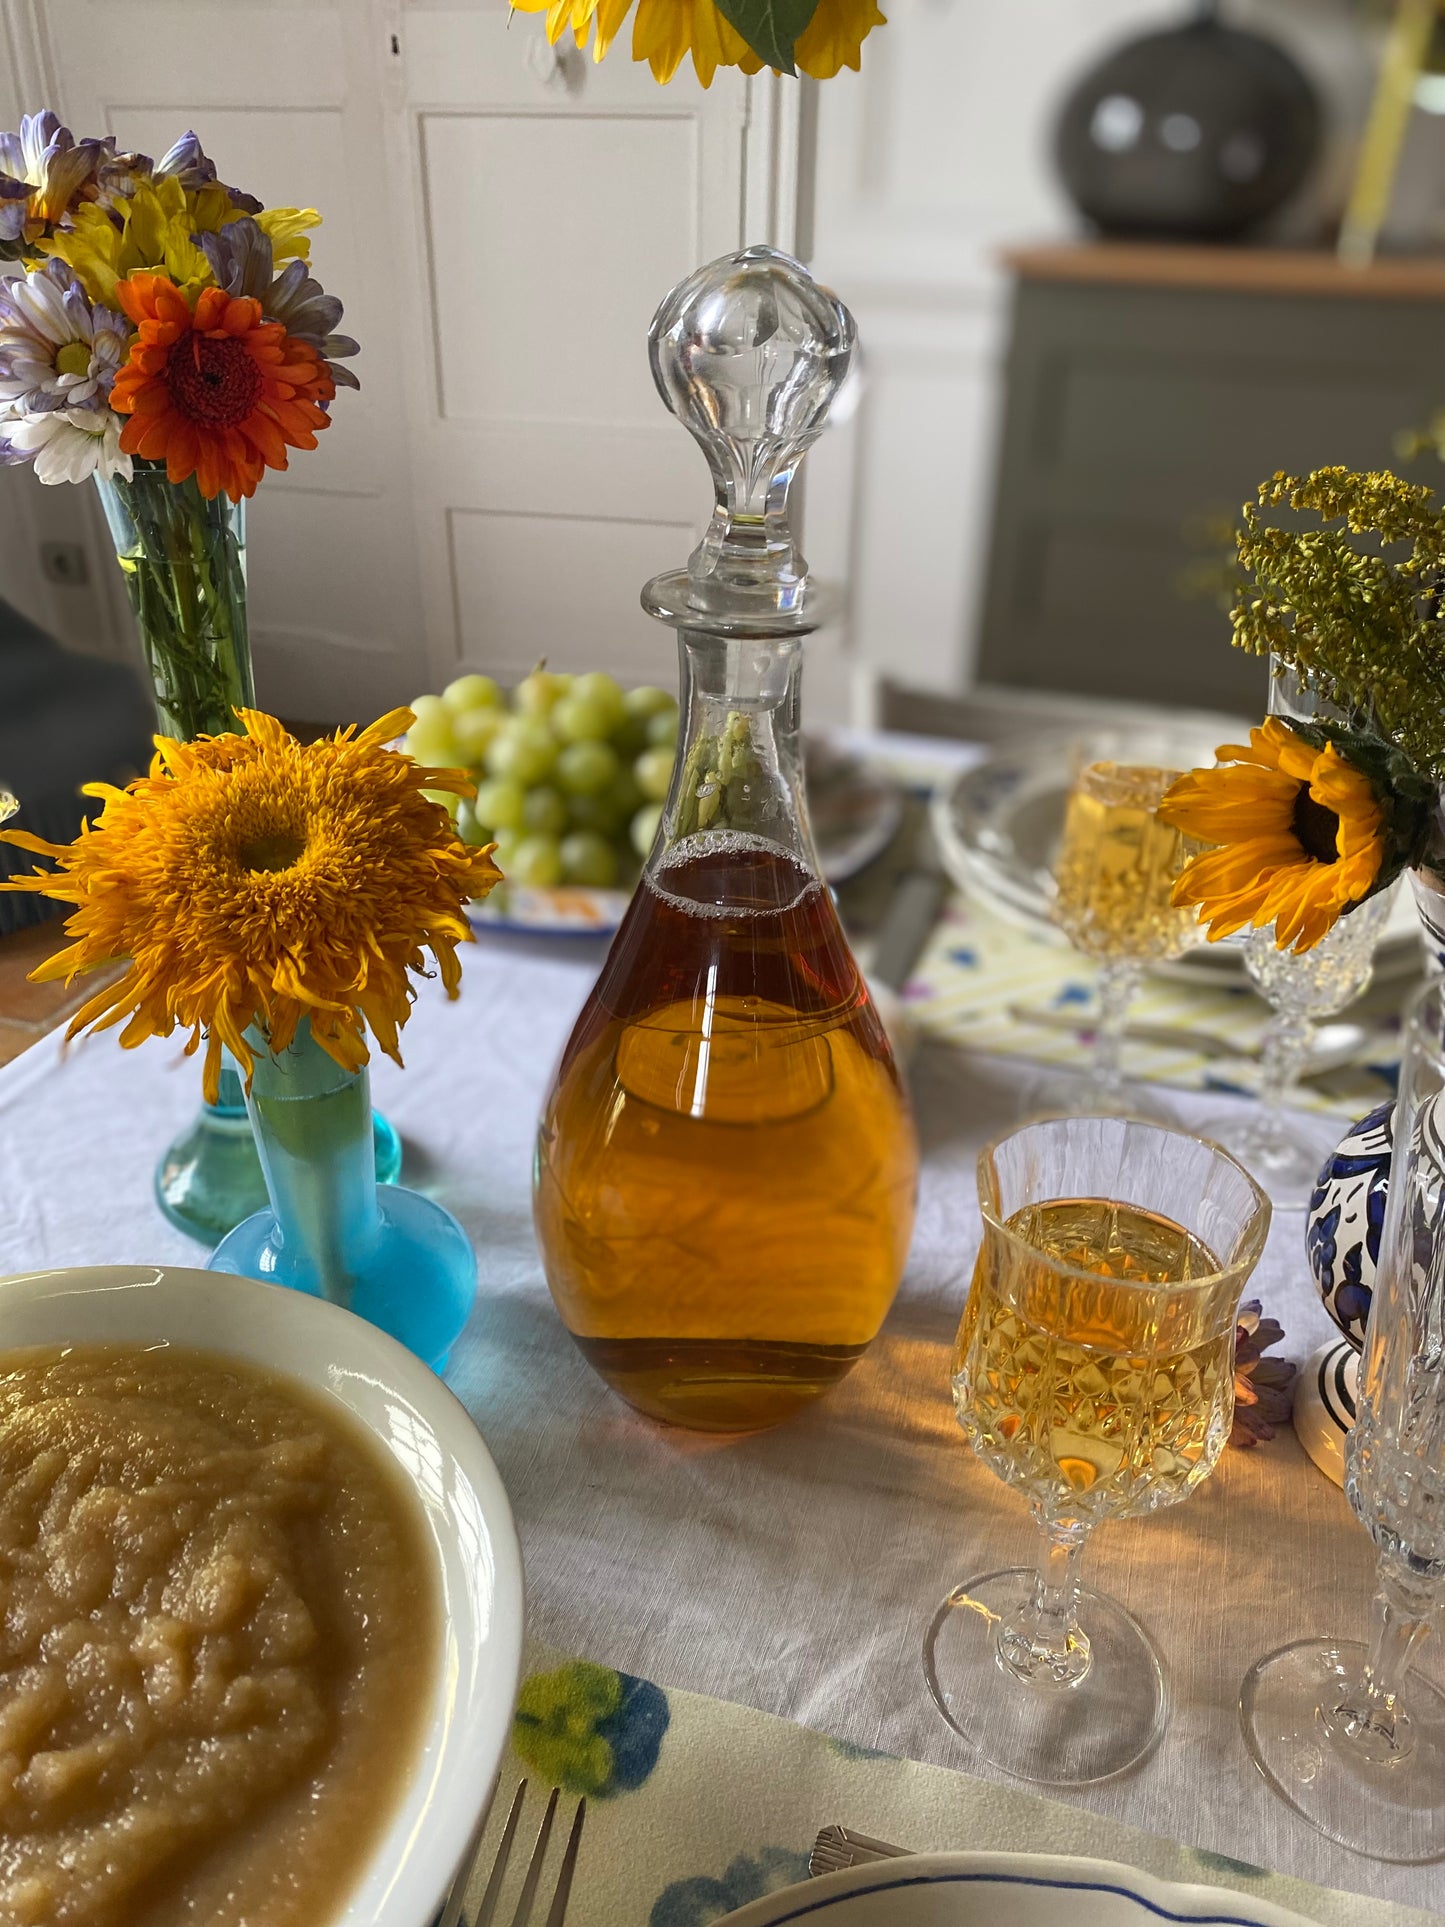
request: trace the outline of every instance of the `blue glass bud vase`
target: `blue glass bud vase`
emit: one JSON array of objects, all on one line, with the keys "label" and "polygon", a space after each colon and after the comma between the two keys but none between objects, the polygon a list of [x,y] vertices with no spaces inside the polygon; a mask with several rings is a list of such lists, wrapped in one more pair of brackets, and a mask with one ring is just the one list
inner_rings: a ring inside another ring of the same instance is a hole
[{"label": "blue glass bud vase", "polygon": [[[168,1147],[155,1169],[155,1196],[161,1212],[178,1230],[211,1246],[244,1220],[265,1207],[269,1197],[246,1106],[241,1076],[228,1055],[224,1057],[217,1103],[204,1103],[187,1128]],[[372,1118],[377,1182],[394,1184],[401,1174],[403,1150],[396,1128],[378,1112]]]},{"label": "blue glass bud vase", "polygon": [[251,1091],[245,1099],[270,1202],[221,1239],[208,1268],[260,1279],[325,1298],[380,1326],[440,1373],[469,1315],[478,1280],[475,1257],[466,1234],[451,1213],[418,1193],[376,1181],[368,1073],[343,1070],[316,1042],[303,1022],[290,1049],[272,1055],[263,1037],[247,1033],[257,1053]]}]

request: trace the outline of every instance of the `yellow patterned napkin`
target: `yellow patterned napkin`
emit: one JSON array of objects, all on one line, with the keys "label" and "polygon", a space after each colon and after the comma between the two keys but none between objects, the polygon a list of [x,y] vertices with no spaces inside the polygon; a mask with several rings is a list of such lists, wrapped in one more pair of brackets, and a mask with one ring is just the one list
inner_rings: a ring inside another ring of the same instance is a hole
[{"label": "yellow patterned napkin", "polygon": [[[528,1654],[513,1732],[467,1913],[481,1896],[517,1780],[528,1776],[531,1789],[498,1919],[509,1920],[543,1804],[541,1793],[556,1784],[590,1803],[567,1927],[707,1927],[747,1902],[807,1878],[807,1854],[821,1825],[836,1823],[916,1849],[1056,1852],[1120,1861],[1168,1878],[1260,1895],[1330,1927],[1438,1927],[1438,1917],[1404,1906],[1325,1889],[1182,1846],[1033,1794],[845,1744],[768,1714],[677,1690],[533,1645]],[[548,1901],[564,1834],[576,1801],[567,1799],[540,1895]]]},{"label": "yellow patterned napkin", "polygon": [[[1088,1050],[1074,1031],[1056,1026],[1065,1018],[1086,1027],[1095,1012],[1094,967],[1087,958],[1001,918],[959,893],[950,898],[904,992],[905,1013],[917,1032],[965,1047],[1051,1065],[1082,1066]],[[1125,1065],[1128,1076],[1195,1090],[1255,1095],[1259,1062],[1247,1054],[1257,1049],[1271,1013],[1247,985],[1242,972],[1237,986],[1200,986],[1148,974],[1129,1012],[1129,1026],[1180,1028],[1213,1036],[1241,1056],[1221,1056],[1191,1047],[1125,1040]],[[1396,981],[1378,984],[1343,1016],[1366,1027],[1367,1037],[1352,1063],[1304,1083],[1294,1101],[1303,1108],[1354,1118],[1393,1094],[1398,1060],[1398,1013],[1408,989]]]}]

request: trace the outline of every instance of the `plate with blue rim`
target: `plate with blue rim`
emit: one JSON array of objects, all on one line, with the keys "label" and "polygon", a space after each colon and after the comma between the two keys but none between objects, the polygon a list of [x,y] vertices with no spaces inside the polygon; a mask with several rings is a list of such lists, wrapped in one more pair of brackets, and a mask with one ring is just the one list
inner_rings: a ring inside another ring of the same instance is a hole
[{"label": "plate with blue rim", "polygon": [[834,1872],[771,1894],[729,1915],[717,1927],[1177,1927],[1312,1927],[1304,1918],[1267,1899],[1219,1887],[1169,1881],[1116,1863],[1071,1856],[971,1852],[918,1854]]}]

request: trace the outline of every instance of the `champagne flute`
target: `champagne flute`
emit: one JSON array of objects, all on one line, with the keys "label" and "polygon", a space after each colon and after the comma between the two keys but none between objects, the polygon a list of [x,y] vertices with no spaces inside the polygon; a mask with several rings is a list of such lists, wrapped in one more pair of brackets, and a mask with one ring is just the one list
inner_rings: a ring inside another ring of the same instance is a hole
[{"label": "champagne flute", "polygon": [[1122,1039],[1126,1018],[1145,964],[1179,956],[1199,938],[1195,910],[1174,908],[1170,901],[1173,884],[1198,845],[1158,818],[1158,806],[1179,772],[1155,766],[1099,761],[1086,764],[1077,774],[1068,800],[1062,841],[1055,867],[1054,918],[1078,951],[1097,960],[1099,1009],[1091,1074],[1066,1092],[1049,1091],[1047,1107],[1074,1114],[1102,1114],[1133,1108],[1126,1100],[1122,1064]]},{"label": "champagne flute", "polygon": [[1360,1370],[1359,1412],[1346,1449],[1345,1494],[1378,1549],[1377,1579],[1367,1643],[1330,1637],[1297,1641],[1262,1658],[1246,1677],[1240,1698],[1245,1744],[1270,1786],[1319,1831],[1359,1853],[1387,1861],[1413,1864],[1445,1857],[1445,1692],[1415,1668],[1414,1661],[1445,1601],[1445,983],[1437,979],[1416,997],[1407,1014],[1385,1220]]},{"label": "champagne flute", "polygon": [[1027,1496],[1045,1542],[1041,1567],[987,1572],[964,1580],[941,1604],[925,1637],[924,1670],[939,1711],[985,1760],[1012,1775],[1048,1784],[1079,1785],[1113,1777],[1148,1755],[1164,1730],[1167,1706],[1162,1665],[1149,1637],[1119,1602],[1079,1585],[1079,1564],[1089,1534],[1102,1520],[1135,1517],[1184,1499],[1211,1472],[1230,1429],[1233,1410],[1233,1352],[1238,1303],[1268,1234],[1270,1203],[1249,1175],[1218,1146],[1162,1126],[1123,1117],[1067,1118],[1029,1122],[983,1151],[977,1167],[983,1238],[956,1346],[953,1385],[959,1424],[989,1470]]}]

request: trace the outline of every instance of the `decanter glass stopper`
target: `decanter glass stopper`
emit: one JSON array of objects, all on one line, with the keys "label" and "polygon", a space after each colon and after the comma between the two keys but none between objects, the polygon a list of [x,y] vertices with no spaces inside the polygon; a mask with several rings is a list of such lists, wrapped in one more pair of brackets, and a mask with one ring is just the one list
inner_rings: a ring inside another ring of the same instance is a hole
[{"label": "decanter glass stopper", "polygon": [[649,331],[651,371],[665,403],[701,444],[714,478],[715,506],[707,531],[683,573],[657,578],[643,600],[654,613],[676,620],[692,612],[746,628],[782,617],[784,626],[813,627],[818,595],[788,520],[788,493],[802,457],[821,432],[851,363],[856,331],[851,313],[797,261],[770,246],[754,246],[702,266],[671,291],[658,308]]}]

